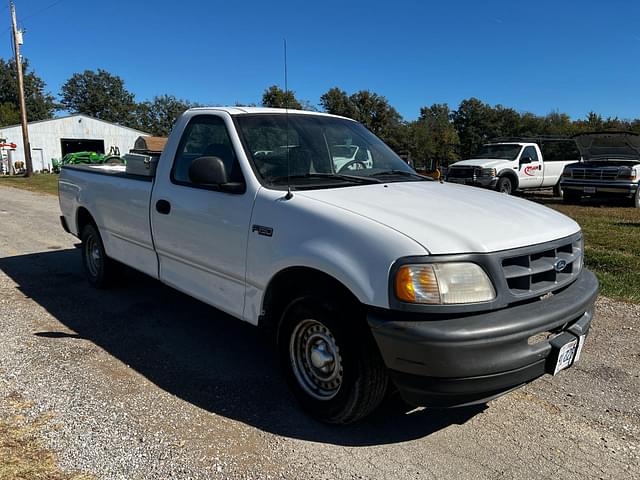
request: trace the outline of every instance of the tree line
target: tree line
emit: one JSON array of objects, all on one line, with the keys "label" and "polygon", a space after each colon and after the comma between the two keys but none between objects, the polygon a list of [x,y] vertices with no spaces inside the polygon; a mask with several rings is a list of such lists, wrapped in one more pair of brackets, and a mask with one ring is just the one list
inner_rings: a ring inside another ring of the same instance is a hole
[{"label": "tree line", "polygon": [[[351,118],[362,123],[398,153],[411,159],[416,166],[429,168],[472,156],[482,143],[496,137],[549,135],[566,136],[583,132],[607,130],[627,130],[640,133],[640,119],[628,120],[611,117],[605,118],[591,111],[585,118],[573,120],[566,114],[560,112],[538,115],[499,105],[492,106],[476,98],[464,99],[454,111],[445,103],[421,107],[419,117],[412,121],[406,121],[384,96],[364,89],[350,94],[335,86],[322,94],[317,105],[307,100],[298,99],[293,91],[285,91],[275,85],[265,88],[261,101],[261,106],[322,111]],[[138,103],[121,78],[101,69],[73,74],[63,85],[59,94],[59,101],[47,91],[45,82],[30,68],[26,59],[23,63],[27,112],[30,121],[52,118],[57,111],[80,113],[162,136],[168,135],[175,121],[185,110],[199,105],[193,102],[165,94]],[[0,58],[0,127],[20,122],[15,62]]]}]

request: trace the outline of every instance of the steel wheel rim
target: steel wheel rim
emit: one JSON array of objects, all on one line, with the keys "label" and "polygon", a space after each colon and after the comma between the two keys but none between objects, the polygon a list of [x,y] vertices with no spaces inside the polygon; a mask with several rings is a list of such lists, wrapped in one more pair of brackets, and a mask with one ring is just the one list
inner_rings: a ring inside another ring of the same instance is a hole
[{"label": "steel wheel rim", "polygon": [[312,397],[319,400],[329,400],[335,397],[339,391],[342,384],[343,374],[342,359],[334,337],[328,328],[322,323],[312,319],[306,319],[297,324],[290,338],[290,361],[294,375],[298,383],[305,392]]},{"label": "steel wheel rim", "polygon": [[511,192],[511,186],[509,183],[505,182],[503,183],[502,183],[500,191],[503,193],[510,194]]},{"label": "steel wheel rim", "polygon": [[95,277],[98,275],[101,265],[102,261],[102,257],[99,244],[97,240],[93,235],[89,235],[86,241],[85,250],[85,259],[87,268],[91,276]]}]

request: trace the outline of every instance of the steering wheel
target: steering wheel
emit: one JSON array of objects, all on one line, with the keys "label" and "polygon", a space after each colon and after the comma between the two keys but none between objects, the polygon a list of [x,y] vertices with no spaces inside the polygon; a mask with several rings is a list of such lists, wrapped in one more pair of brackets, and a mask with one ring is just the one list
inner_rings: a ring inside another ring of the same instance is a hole
[{"label": "steering wheel", "polygon": [[[347,169],[352,170],[362,170],[367,168],[366,164],[362,161],[360,160],[351,160],[343,165],[336,173],[340,173]],[[356,166],[356,168],[352,169],[348,167],[353,167],[351,166]]]}]

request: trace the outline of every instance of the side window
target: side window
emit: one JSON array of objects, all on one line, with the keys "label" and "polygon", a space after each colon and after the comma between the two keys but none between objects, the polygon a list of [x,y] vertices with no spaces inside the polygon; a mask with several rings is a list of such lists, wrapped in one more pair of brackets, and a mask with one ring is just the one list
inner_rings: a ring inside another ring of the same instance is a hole
[{"label": "side window", "polygon": [[220,158],[223,162],[231,182],[243,182],[242,174],[223,119],[212,115],[195,116],[187,126],[180,141],[172,169],[171,178],[174,183],[186,185],[192,185],[189,176],[189,169],[192,162],[196,159],[203,156],[214,156]]},{"label": "side window", "polygon": [[521,158],[530,157],[532,160],[532,162],[536,162],[539,161],[537,152],[535,148],[531,146],[527,146],[523,151]]}]

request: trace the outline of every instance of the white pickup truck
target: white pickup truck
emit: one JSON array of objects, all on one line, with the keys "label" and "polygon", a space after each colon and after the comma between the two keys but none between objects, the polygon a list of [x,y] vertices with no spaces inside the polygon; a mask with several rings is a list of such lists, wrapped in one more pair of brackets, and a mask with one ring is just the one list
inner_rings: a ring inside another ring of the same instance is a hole
[{"label": "white pickup truck", "polygon": [[[416,405],[449,407],[484,402],[548,373],[555,374],[577,362],[592,319],[598,284],[593,274],[584,268],[582,231],[574,221],[541,205],[491,192],[437,182],[417,174],[375,136],[354,120],[318,113],[255,108],[198,108],[187,111],[177,122],[153,174],[136,176],[117,166],[65,166],[60,174],[59,193],[63,227],[81,239],[84,270],[91,285],[104,288],[114,278],[116,261],[124,263],[244,321],[267,328],[275,337],[284,373],[301,405],[320,420],[337,423],[353,422],[374,410],[390,387],[397,388],[406,401]],[[336,168],[340,145],[357,145],[371,162],[354,161]]]},{"label": "white pickup truck", "polygon": [[528,190],[544,188],[553,188],[556,196],[563,196],[560,181],[564,167],[581,159],[575,140],[569,139],[540,137],[542,138],[526,138],[500,139],[482,146],[472,159],[456,162],[448,168],[446,178],[448,182],[479,186],[496,190],[510,195],[518,190]]}]

